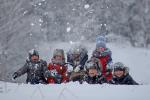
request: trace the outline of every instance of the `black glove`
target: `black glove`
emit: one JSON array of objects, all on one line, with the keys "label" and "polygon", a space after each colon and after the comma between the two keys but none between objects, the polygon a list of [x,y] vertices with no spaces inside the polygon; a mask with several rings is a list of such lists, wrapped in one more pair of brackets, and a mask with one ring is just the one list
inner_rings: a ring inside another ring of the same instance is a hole
[{"label": "black glove", "polygon": [[16,79],[18,77],[18,73],[16,72],[12,75],[13,79]]},{"label": "black glove", "polygon": [[105,76],[100,76],[98,80],[100,84],[107,83],[107,80]]},{"label": "black glove", "polygon": [[55,81],[57,84],[61,84],[62,79],[62,75],[58,74],[56,75],[55,76]]},{"label": "black glove", "polygon": [[48,70],[47,70],[44,75],[46,78],[52,77],[51,76],[51,72]]}]

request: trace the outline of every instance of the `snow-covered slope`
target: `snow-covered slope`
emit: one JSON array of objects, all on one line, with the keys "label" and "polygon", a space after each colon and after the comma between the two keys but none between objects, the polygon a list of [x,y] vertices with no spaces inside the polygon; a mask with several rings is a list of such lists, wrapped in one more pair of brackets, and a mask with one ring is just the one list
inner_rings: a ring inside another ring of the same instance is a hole
[{"label": "snow-covered slope", "polygon": [[[150,56],[150,52],[148,49],[140,48],[133,48],[126,44],[122,45],[122,43],[118,44],[108,44],[108,47],[112,50],[112,54],[113,62],[120,61],[129,66],[131,76],[139,83],[144,85],[135,86],[119,85],[111,85],[107,84],[99,85],[90,85],[85,83],[81,85],[77,83],[70,83],[58,85],[40,85],[20,84],[10,83],[0,82],[0,98],[3,100],[111,100],[149,100],[150,98],[150,94],[149,96],[150,90],[150,61],[149,63]],[[51,59],[52,51],[56,48],[62,48],[66,51],[71,47],[70,43],[53,43],[49,44],[45,43],[41,43],[38,48],[40,52],[40,55],[49,62],[50,57]],[[82,42],[83,46],[84,45],[88,48],[89,54],[90,55],[93,50],[95,46],[95,44],[94,43]]]}]

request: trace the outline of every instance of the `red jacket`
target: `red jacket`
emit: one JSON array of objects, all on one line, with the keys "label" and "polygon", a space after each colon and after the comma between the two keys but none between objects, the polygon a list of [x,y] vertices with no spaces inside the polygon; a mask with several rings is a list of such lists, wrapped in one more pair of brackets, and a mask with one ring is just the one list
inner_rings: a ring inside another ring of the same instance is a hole
[{"label": "red jacket", "polygon": [[112,61],[111,55],[111,51],[107,48],[105,48],[103,52],[99,52],[95,50],[93,53],[93,57],[94,57],[98,58],[100,63],[101,63],[102,67],[100,68],[102,72],[102,74],[105,78],[106,77],[107,80],[111,80],[112,78],[112,72],[109,71],[108,73],[107,68],[107,64],[111,63]]},{"label": "red jacket", "polygon": [[[55,70],[58,72],[56,73],[62,76],[61,81],[61,83],[64,83],[69,81],[69,79],[67,75],[67,67],[66,66],[62,66],[58,64],[51,64],[51,63],[48,65],[48,69],[51,70]],[[56,83],[56,81],[54,80],[57,80],[53,77],[49,77],[48,79],[48,83]]]},{"label": "red jacket", "polygon": [[110,56],[108,54],[107,56],[103,56],[98,58],[101,64],[102,64],[102,69],[101,67],[102,71],[102,75],[105,76],[108,81],[111,80],[112,80],[112,72],[107,72],[107,67],[108,61],[110,58],[109,59]]}]

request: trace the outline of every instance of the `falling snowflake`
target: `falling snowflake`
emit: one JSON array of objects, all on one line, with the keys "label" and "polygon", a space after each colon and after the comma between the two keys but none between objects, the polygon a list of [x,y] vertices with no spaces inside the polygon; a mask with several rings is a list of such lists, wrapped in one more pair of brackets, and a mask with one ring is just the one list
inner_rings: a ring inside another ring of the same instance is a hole
[{"label": "falling snowflake", "polygon": [[29,25],[33,26],[36,24],[32,23]]},{"label": "falling snowflake", "polygon": [[23,15],[27,14],[29,12],[27,10],[23,12]]},{"label": "falling snowflake", "polygon": [[42,26],[41,22],[39,25]]},{"label": "falling snowflake", "polygon": [[43,20],[41,19],[39,19],[39,22],[43,23]]},{"label": "falling snowflake", "polygon": [[39,6],[43,5],[41,4],[43,3],[38,3]]},{"label": "falling snowflake", "polygon": [[71,31],[71,27],[67,27],[66,31],[69,32]]},{"label": "falling snowflake", "polygon": [[87,4],[83,6],[85,7],[83,8],[87,9],[91,6],[88,4]]},{"label": "falling snowflake", "polygon": [[70,44],[73,44],[73,41],[69,41]]},{"label": "falling snowflake", "polygon": [[31,33],[28,35],[32,36],[34,34]]},{"label": "falling snowflake", "polygon": [[75,11],[77,9],[74,8],[71,10]]}]

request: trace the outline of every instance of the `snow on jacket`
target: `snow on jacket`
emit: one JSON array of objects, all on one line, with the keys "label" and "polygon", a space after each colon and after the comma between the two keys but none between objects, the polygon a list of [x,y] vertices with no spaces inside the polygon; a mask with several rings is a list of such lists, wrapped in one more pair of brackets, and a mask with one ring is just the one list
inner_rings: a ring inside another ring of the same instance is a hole
[{"label": "snow on jacket", "polygon": [[79,63],[80,64],[76,65],[72,56],[72,53],[70,52],[67,53],[67,62],[69,63],[74,67],[79,66],[77,65],[81,65],[81,69],[83,69],[85,64],[88,59],[88,56],[87,51],[82,51],[80,55],[79,62]]},{"label": "snow on jacket", "polygon": [[53,72],[54,71],[55,71],[55,75],[52,75],[52,76],[48,78],[48,83],[56,83],[60,84],[61,83],[68,82],[69,80],[67,73],[67,66],[63,65],[56,64],[50,63],[48,66],[49,71]]},{"label": "snow on jacket", "polygon": [[26,60],[26,61],[25,65],[16,72],[14,72],[18,74],[18,77],[26,73],[27,73],[27,77],[26,82],[29,83],[34,84],[43,83],[47,83],[46,79],[45,78],[46,75],[48,70],[46,61],[40,60],[36,62],[33,62],[29,60]]}]

